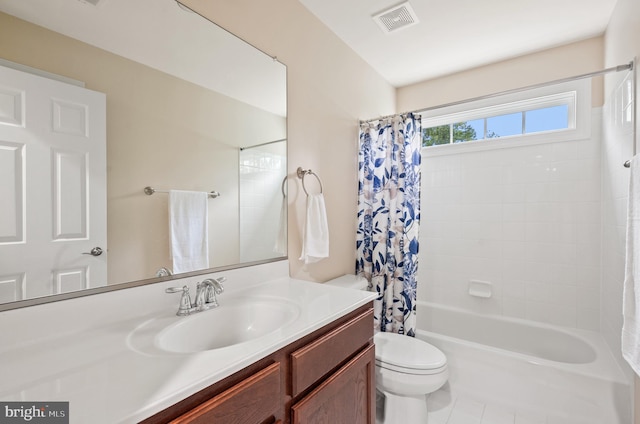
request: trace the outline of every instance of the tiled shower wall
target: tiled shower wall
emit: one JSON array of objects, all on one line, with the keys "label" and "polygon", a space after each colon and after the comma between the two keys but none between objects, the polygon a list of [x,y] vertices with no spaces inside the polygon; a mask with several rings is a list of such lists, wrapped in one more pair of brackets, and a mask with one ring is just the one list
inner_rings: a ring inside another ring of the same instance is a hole
[{"label": "tiled shower wall", "polygon": [[[597,108],[592,111],[592,131],[589,139],[441,155],[430,155],[428,148],[423,150],[422,181],[422,215],[418,299],[483,313],[498,314],[571,327],[600,330],[601,234],[601,133],[602,111]],[[490,298],[473,297],[469,293],[469,283],[472,279],[491,283],[492,293]]]},{"label": "tiled shower wall", "polygon": [[628,195],[629,171],[622,164],[633,156],[633,88],[632,73],[611,76],[613,90],[606,98],[603,110],[602,187],[603,214],[602,285],[602,317],[601,322],[602,334],[623,367],[627,367],[621,356],[622,300],[625,265],[626,218]]},{"label": "tiled shower wall", "polygon": [[240,167],[240,258],[241,262],[246,262],[266,259],[286,255],[286,206],[283,181],[286,175],[286,141],[241,150],[239,155]]}]

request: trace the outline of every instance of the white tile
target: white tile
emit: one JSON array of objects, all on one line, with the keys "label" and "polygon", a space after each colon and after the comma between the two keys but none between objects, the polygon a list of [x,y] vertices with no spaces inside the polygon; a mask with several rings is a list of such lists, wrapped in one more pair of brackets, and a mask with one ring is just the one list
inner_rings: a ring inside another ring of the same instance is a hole
[{"label": "white tile", "polygon": [[502,239],[509,241],[525,241],[527,232],[527,224],[520,222],[502,222]]},{"label": "white tile", "polygon": [[481,417],[475,417],[463,412],[457,411],[459,410],[454,409],[447,422],[447,424],[481,424]]},{"label": "white tile", "polygon": [[539,413],[521,412],[517,411],[515,415],[515,424],[547,424],[546,417],[544,414]]},{"label": "white tile", "polygon": [[526,260],[527,243],[522,241],[503,241],[503,259],[507,261],[521,261]]},{"label": "white tile", "polygon": [[502,203],[520,203],[525,202],[526,198],[526,184],[506,184],[502,186]]},{"label": "white tile", "polygon": [[[502,264],[502,274],[505,285],[511,284],[511,282],[520,282],[524,279],[526,271],[527,262],[521,259],[511,260],[507,260],[505,259]],[[504,256],[505,244],[503,242],[503,258]]]},{"label": "white tile", "polygon": [[483,167],[463,168],[462,173],[461,183],[468,185],[489,185],[493,187],[499,186],[502,182],[502,167],[498,166],[492,166],[488,167]]},{"label": "white tile", "polygon": [[598,223],[590,223],[588,224],[576,224],[575,228],[576,234],[576,242],[600,246],[600,242],[601,238],[600,229],[601,225]]},{"label": "white tile", "polygon": [[554,143],[552,147],[552,155],[551,157],[552,161],[558,161],[576,159],[578,158],[578,151],[581,143],[576,141],[568,141],[570,142]]},{"label": "white tile", "polygon": [[456,400],[454,407],[453,412],[457,412],[466,414],[470,416],[475,417],[479,419],[481,418],[485,407],[485,404],[481,402],[467,396],[459,396]]},{"label": "white tile", "polygon": [[459,223],[460,232],[460,236],[465,239],[477,239],[500,240],[502,239],[502,226],[500,222],[479,222],[468,221]]},{"label": "white tile", "polygon": [[514,424],[515,420],[515,412],[507,408],[492,405],[488,403],[485,407],[481,422],[481,424]]},{"label": "white tile", "polygon": [[453,407],[455,399],[453,399],[451,393],[441,389],[428,396],[427,401],[428,415],[429,423],[434,422],[438,422],[447,423]]},{"label": "white tile", "polygon": [[576,288],[577,303],[580,308],[593,309],[599,309],[600,303],[600,289],[596,287],[595,288],[583,287]]},{"label": "white tile", "polygon": [[505,280],[502,286],[502,293],[504,297],[510,298],[514,300],[524,300],[526,297],[526,283],[523,281],[509,279]]},{"label": "white tile", "polygon": [[550,202],[555,200],[559,196],[556,192],[560,189],[553,189],[554,185],[559,183],[552,184],[544,183],[532,183],[530,184],[526,184],[525,191],[525,198],[526,202]]},{"label": "white tile", "polygon": [[515,299],[504,297],[502,301],[503,309],[503,315],[508,317],[526,319],[526,302],[519,299]]},{"label": "white tile", "polygon": [[541,283],[527,282],[525,289],[525,297],[527,301],[532,302],[544,302],[549,303],[553,298],[554,292],[554,288],[552,284],[545,283]]},{"label": "white tile", "polygon": [[522,202],[517,203],[506,203],[502,204],[502,222],[521,222],[525,221],[526,217],[526,208],[527,204]]},{"label": "white tile", "polygon": [[576,284],[580,286],[587,287],[600,287],[600,268],[592,266],[581,266],[576,268]]},{"label": "white tile", "polygon": [[547,424],[603,424],[602,421],[596,418],[580,417],[568,417],[564,415],[560,415],[556,416],[551,414],[547,419]]},{"label": "white tile", "polygon": [[577,327],[581,329],[589,330],[594,331],[600,331],[600,308],[594,309],[582,308],[580,304],[578,304],[577,313]]}]

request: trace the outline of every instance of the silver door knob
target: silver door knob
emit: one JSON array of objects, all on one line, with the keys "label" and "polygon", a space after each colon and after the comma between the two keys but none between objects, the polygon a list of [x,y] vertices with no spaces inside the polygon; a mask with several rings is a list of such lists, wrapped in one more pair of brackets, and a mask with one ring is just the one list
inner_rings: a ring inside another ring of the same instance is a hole
[{"label": "silver door knob", "polygon": [[81,254],[95,256],[100,256],[103,252],[103,250],[99,247],[95,247],[91,249],[90,252],[84,252]]}]

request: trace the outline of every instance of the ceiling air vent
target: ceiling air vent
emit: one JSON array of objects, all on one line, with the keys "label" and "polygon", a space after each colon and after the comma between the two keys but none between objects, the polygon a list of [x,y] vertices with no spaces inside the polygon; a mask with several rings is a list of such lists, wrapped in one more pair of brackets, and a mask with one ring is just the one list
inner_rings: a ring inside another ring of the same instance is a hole
[{"label": "ceiling air vent", "polygon": [[384,33],[388,33],[417,24],[419,21],[417,16],[409,3],[410,2],[405,2],[377,14],[373,16],[374,21],[380,26]]}]

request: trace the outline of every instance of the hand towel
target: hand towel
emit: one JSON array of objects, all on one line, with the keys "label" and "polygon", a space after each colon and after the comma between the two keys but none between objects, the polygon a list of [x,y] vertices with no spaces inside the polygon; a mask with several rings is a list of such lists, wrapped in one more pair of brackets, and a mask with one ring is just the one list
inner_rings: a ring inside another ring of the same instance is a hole
[{"label": "hand towel", "polygon": [[625,278],[623,288],[623,317],[622,340],[622,354],[636,374],[640,375],[640,155],[631,159],[628,204],[628,215],[626,237],[626,255]]},{"label": "hand towel", "polygon": [[209,268],[208,229],[208,193],[191,191],[169,190],[169,213],[171,254],[173,262],[173,274]]},{"label": "hand towel", "polygon": [[302,249],[300,259],[306,264],[313,263],[321,260],[329,256],[329,236],[325,205],[324,198],[321,192],[320,194],[307,195],[306,216],[303,232]]}]

